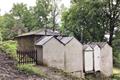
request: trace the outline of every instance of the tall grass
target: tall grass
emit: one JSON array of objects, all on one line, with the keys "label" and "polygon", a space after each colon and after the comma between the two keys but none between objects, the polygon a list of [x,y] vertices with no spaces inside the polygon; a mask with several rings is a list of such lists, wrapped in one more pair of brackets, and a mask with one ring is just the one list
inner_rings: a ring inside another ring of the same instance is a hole
[{"label": "tall grass", "polygon": [[33,64],[25,64],[21,65],[17,65],[18,70],[22,71],[27,74],[36,75],[42,77],[46,77],[46,76],[42,70],[39,68],[34,66],[36,65]]},{"label": "tall grass", "polygon": [[5,41],[0,44],[0,50],[7,54],[9,54],[7,55],[14,59],[18,60],[16,52],[17,46],[17,42],[16,41],[8,40],[10,41]]}]

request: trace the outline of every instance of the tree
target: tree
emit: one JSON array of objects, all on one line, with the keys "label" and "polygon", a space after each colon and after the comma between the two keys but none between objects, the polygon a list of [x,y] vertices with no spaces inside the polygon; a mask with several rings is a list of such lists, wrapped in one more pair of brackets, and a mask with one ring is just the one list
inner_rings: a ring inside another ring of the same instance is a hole
[{"label": "tree", "polygon": [[[28,31],[30,31],[37,26],[37,22],[33,13],[32,9],[28,9],[26,4],[20,3],[18,4],[14,4],[12,9],[11,12],[11,13],[16,20],[17,22],[20,21],[21,22],[20,25],[23,24],[26,29],[28,29]],[[17,21],[17,20],[18,20],[19,21]],[[20,24],[18,24],[18,25],[19,25]],[[23,26],[22,25],[22,27],[23,27]]]},{"label": "tree", "polygon": [[115,28],[117,27],[118,28],[119,27],[120,15],[120,0],[106,0],[105,2],[106,4],[103,8],[103,10],[106,15],[109,22],[108,25],[108,30],[109,28],[108,32],[110,35],[109,40],[109,44],[112,45],[113,37],[113,36],[115,33]]},{"label": "tree", "polygon": [[52,6],[51,19],[53,20],[49,20],[52,22],[52,27],[53,31],[57,28],[58,24],[57,25],[57,21],[59,14],[58,2],[60,1],[56,0],[52,0]]},{"label": "tree", "polygon": [[104,35],[106,30],[105,23],[106,25],[106,20],[102,10],[102,7],[103,5],[101,1],[87,0],[79,0],[81,1],[74,0],[73,2],[72,0],[72,5],[70,9],[66,10],[63,14],[62,21],[62,27],[64,27],[66,33],[67,32],[69,34],[71,34],[75,36],[76,38],[82,42],[95,41],[104,41]]},{"label": "tree", "polygon": [[8,14],[6,14],[0,17],[0,27],[2,30],[1,31],[3,40],[7,40],[13,38],[13,33],[11,33],[11,30],[14,25],[15,21],[12,15]]},{"label": "tree", "polygon": [[115,39],[114,41],[113,39],[112,45],[113,43],[112,47],[113,45],[113,54],[114,52],[113,57],[114,65],[116,66],[120,66],[119,63],[120,65],[120,39]]},{"label": "tree", "polygon": [[34,13],[36,17],[37,23],[39,28],[42,27],[47,27],[47,25],[49,21],[49,16],[52,9],[52,6],[50,2],[52,1],[50,0],[36,0],[36,6],[34,8]]}]

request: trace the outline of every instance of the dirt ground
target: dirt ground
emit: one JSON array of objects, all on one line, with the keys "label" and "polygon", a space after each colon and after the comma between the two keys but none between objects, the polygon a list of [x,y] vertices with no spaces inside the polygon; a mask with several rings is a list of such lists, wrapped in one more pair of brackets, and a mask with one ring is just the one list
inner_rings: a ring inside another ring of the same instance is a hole
[{"label": "dirt ground", "polygon": [[47,75],[47,78],[37,77],[39,76],[33,75],[29,75],[22,72],[18,70],[17,71],[16,65],[16,61],[13,60],[5,54],[0,52],[0,80],[82,80],[80,79],[74,78],[70,76],[69,76],[64,73],[53,68],[51,68],[40,66],[36,66],[39,68]]},{"label": "dirt ground", "polygon": [[25,74],[22,72],[18,70],[17,71],[15,64],[16,66],[16,62],[8,57],[6,54],[0,53],[0,80],[45,80],[42,78],[38,77],[35,75],[29,75]]}]

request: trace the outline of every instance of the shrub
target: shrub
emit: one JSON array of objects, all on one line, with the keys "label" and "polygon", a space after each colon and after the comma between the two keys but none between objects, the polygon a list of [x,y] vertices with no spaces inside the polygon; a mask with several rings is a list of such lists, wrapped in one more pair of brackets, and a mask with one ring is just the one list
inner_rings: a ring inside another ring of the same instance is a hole
[{"label": "shrub", "polygon": [[37,75],[42,77],[46,77],[44,73],[44,72],[41,71],[40,68],[36,67],[32,64],[26,64],[22,65],[17,65],[18,70],[23,71],[25,73],[27,73],[33,75]]},{"label": "shrub", "polygon": [[113,47],[112,45],[113,49],[113,56],[114,62],[114,66],[119,67],[120,67],[120,39],[115,40],[113,42]]},{"label": "shrub", "polygon": [[5,41],[0,44],[0,49],[14,59],[17,59],[17,55],[16,52],[17,46],[16,48],[17,44],[15,41],[9,40],[11,41]]}]

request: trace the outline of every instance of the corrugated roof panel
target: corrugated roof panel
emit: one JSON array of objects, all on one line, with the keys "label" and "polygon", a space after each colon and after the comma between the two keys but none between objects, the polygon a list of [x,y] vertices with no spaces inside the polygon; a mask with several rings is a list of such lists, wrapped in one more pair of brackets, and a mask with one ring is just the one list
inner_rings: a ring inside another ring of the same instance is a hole
[{"label": "corrugated roof panel", "polygon": [[108,43],[106,42],[92,42],[87,44],[96,45],[97,45],[101,48],[102,48]]},{"label": "corrugated roof panel", "polygon": [[95,48],[95,46],[99,46],[97,44],[93,43],[86,43],[89,45],[93,48]]},{"label": "corrugated roof panel", "polygon": [[91,47],[94,48],[95,48],[96,45],[94,45],[90,44]]},{"label": "corrugated roof panel", "polygon": [[61,36],[56,37],[58,40],[60,40],[64,37]]},{"label": "corrugated roof panel", "polygon": [[17,37],[27,36],[31,35],[49,35],[53,36],[56,35],[60,35],[59,31],[54,31],[50,29],[46,29],[46,34],[45,33],[45,29],[41,29],[39,30],[33,31],[19,35]]},{"label": "corrugated roof panel", "polygon": [[72,37],[63,37],[60,41],[64,44],[66,44],[74,38]]},{"label": "corrugated roof panel", "polygon": [[83,50],[88,50],[86,49],[90,48],[90,50],[94,50],[93,49],[90,45],[86,44],[84,45],[83,46]]},{"label": "corrugated roof panel", "polygon": [[34,44],[37,45],[41,45],[39,46],[43,45],[52,38],[54,37],[52,36],[45,36],[45,37],[36,43]]},{"label": "corrugated roof panel", "polygon": [[83,48],[84,50],[90,46],[88,45],[83,45]]}]

